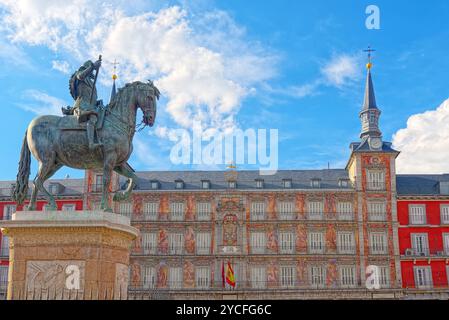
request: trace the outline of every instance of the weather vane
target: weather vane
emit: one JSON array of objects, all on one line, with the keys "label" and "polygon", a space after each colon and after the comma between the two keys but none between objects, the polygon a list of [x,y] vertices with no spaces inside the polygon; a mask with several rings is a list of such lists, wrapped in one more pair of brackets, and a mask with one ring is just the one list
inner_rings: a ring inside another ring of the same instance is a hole
[{"label": "weather vane", "polygon": [[374,49],[372,49],[370,45],[368,45],[368,49],[367,49],[363,51],[368,53],[368,61],[367,66],[366,64],[367,69],[371,69],[372,65],[371,58],[371,53],[377,51]]}]

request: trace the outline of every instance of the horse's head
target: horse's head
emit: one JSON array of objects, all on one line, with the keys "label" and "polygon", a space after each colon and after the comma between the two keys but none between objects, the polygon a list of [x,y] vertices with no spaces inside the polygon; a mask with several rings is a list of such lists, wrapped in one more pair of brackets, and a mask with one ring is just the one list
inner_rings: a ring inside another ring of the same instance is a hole
[{"label": "horse's head", "polygon": [[160,93],[158,89],[154,85],[150,80],[148,83],[140,83],[138,87],[138,92],[136,98],[136,106],[142,110],[143,114],[143,121],[145,125],[153,126],[155,121],[157,108],[157,101],[160,97]]}]

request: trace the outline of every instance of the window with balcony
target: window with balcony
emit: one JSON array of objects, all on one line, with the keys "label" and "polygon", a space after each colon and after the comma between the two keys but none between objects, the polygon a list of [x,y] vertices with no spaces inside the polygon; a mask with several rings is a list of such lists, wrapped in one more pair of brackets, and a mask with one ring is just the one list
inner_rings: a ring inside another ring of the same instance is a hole
[{"label": "window with balcony", "polygon": [[415,284],[416,288],[420,289],[427,288],[432,288],[433,286],[432,275],[431,270],[431,266],[420,266],[418,267],[414,267]]},{"label": "window with balcony", "polygon": [[0,256],[4,257],[8,257],[9,255],[9,238],[6,236],[2,236],[1,239]]},{"label": "window with balcony", "polygon": [[284,231],[283,231],[279,233],[279,249],[281,254],[293,254],[295,250],[295,236],[294,232]]},{"label": "window with balcony", "polygon": [[126,216],[130,218],[132,217],[132,214],[133,206],[131,202],[123,202],[119,204],[119,213]]},{"label": "window with balcony", "polygon": [[373,170],[369,169],[371,170],[367,170],[366,174],[367,180],[367,190],[374,190],[372,191],[381,190],[385,190],[385,175],[384,171],[378,170]]},{"label": "window with balcony", "polygon": [[203,255],[206,254],[210,254],[211,252],[211,233],[209,232],[198,232],[196,235],[196,246],[197,254]]},{"label": "window with balcony", "polygon": [[390,270],[389,266],[380,266],[379,269],[380,274],[379,277],[379,281],[381,288],[390,288]]},{"label": "window with balcony", "polygon": [[16,210],[16,205],[5,205],[3,211],[3,220],[11,220],[12,216],[12,215]]},{"label": "window with balcony", "polygon": [[206,289],[210,287],[210,267],[206,266],[201,266],[203,267],[196,267],[195,270],[195,278],[196,288],[202,289]]},{"label": "window with balcony", "polygon": [[256,254],[261,254],[265,253],[266,247],[266,236],[265,232],[252,232],[250,236],[250,239],[251,253]]},{"label": "window with balcony", "polygon": [[412,246],[412,250],[415,255],[422,256],[426,256],[429,254],[428,237],[427,233],[421,233],[417,234],[411,234]]},{"label": "window with balcony", "polygon": [[169,279],[168,284],[170,289],[178,289],[182,288],[183,275],[182,268],[183,267],[170,267],[169,270]]},{"label": "window with balcony", "polygon": [[278,210],[279,218],[282,220],[294,220],[296,216],[295,213],[294,206],[294,202],[292,201],[280,201],[282,202],[278,202]]},{"label": "window with balcony", "polygon": [[169,253],[172,255],[182,254],[183,253],[184,241],[184,234],[182,233],[170,233],[169,236]]},{"label": "window with balcony", "polygon": [[282,288],[291,288],[295,287],[296,277],[296,270],[295,266],[281,266],[280,269],[280,284]]},{"label": "window with balcony", "polygon": [[211,203],[209,202],[199,202],[196,204],[196,208],[197,220],[202,221],[209,221],[211,218]]},{"label": "window with balcony", "polygon": [[340,266],[339,269],[339,277],[340,283],[342,287],[355,287],[356,285],[356,270],[355,266]]},{"label": "window with balcony", "polygon": [[251,205],[251,213],[250,211],[251,220],[255,220],[253,221],[259,220],[263,220],[265,219],[266,211],[266,203],[264,202],[252,202]]},{"label": "window with balcony", "polygon": [[370,253],[373,254],[386,254],[387,252],[387,238],[385,233],[383,232],[371,232],[370,235]]},{"label": "window with balcony", "polygon": [[142,233],[142,249],[144,254],[147,255],[152,254],[156,254],[157,246],[157,234],[154,232],[146,232]]},{"label": "window with balcony", "polygon": [[324,253],[325,244],[324,243],[324,233],[322,232],[309,232],[308,235],[308,247],[309,253],[316,254],[320,254]]},{"label": "window with balcony", "polygon": [[370,201],[367,203],[368,215],[368,220],[371,221],[385,221],[386,219],[386,202],[384,201]]},{"label": "window with balcony", "polygon": [[325,287],[326,275],[326,269],[324,266],[320,265],[311,265],[309,268],[309,281],[311,286],[321,288]]},{"label": "window with balcony", "polygon": [[154,267],[150,266],[143,266],[142,271],[142,284],[144,289],[150,289],[155,288],[156,284],[156,270]]},{"label": "window with balcony", "polygon": [[339,254],[351,254],[355,253],[355,246],[354,233],[352,232],[338,232],[337,235],[337,250]]},{"label": "window with balcony", "polygon": [[425,205],[409,205],[409,223],[412,225],[422,225],[426,224],[426,214]]},{"label": "window with balcony", "polygon": [[184,202],[174,202],[170,203],[170,219],[173,221],[182,221],[184,218],[185,205]]},{"label": "window with balcony", "polygon": [[349,221],[353,220],[353,206],[352,202],[337,202],[337,215],[339,220],[348,221]]},{"label": "window with balcony", "polygon": [[250,275],[251,279],[251,285],[253,289],[262,289],[266,288],[266,268],[263,266],[255,266],[251,267]]},{"label": "window with balcony", "polygon": [[323,201],[310,201],[307,203],[308,211],[308,219],[313,220],[322,220],[323,218],[324,205]]},{"label": "window with balcony", "polygon": [[441,224],[449,224],[449,205],[442,205],[440,211],[441,209]]},{"label": "window with balcony", "polygon": [[4,291],[5,290],[7,289],[8,279],[8,266],[0,266],[0,290]]},{"label": "window with balcony", "polygon": [[143,205],[143,211],[144,219],[148,221],[156,221],[158,217],[159,207],[159,202],[154,201],[152,202],[145,202]]}]

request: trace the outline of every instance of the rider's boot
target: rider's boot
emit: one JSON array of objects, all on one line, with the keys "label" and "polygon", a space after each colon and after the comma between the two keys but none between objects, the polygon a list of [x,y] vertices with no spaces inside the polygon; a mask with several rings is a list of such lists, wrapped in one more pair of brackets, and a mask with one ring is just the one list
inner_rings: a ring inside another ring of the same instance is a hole
[{"label": "rider's boot", "polygon": [[87,136],[88,140],[89,150],[92,151],[101,146],[103,145],[100,143],[95,143],[94,141],[95,125],[96,121],[96,117],[92,115],[87,123]]}]

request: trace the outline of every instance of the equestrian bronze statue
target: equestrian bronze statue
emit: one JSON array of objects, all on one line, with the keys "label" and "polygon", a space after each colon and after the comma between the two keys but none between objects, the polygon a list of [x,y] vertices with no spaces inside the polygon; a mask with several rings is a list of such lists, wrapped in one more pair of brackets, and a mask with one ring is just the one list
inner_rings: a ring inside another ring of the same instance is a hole
[{"label": "equestrian bronze statue", "polygon": [[36,210],[36,202],[38,190],[43,193],[48,202],[48,209],[53,210],[57,209],[53,195],[46,190],[43,183],[48,179],[64,165],[73,168],[103,170],[103,184],[100,208],[105,211],[112,211],[108,199],[112,170],[129,179],[126,189],[115,193],[113,201],[122,201],[128,199],[136,183],[137,177],[127,163],[133,149],[132,142],[136,127],[136,115],[139,108],[143,111],[143,124],[152,127],[156,118],[157,101],[161,93],[150,80],[146,83],[137,81],[126,85],[120,89],[110,103],[105,108],[101,102],[97,100],[95,82],[101,63],[101,58],[95,62],[87,61],[70,79],[70,89],[75,102],[72,108],[63,109],[64,116],[46,115],[37,117],[30,122],[26,131],[22,146],[16,184],[13,195],[18,204],[22,204],[27,196],[31,159],[31,152],[38,162],[38,172],[33,182],[33,187],[28,210]]}]

